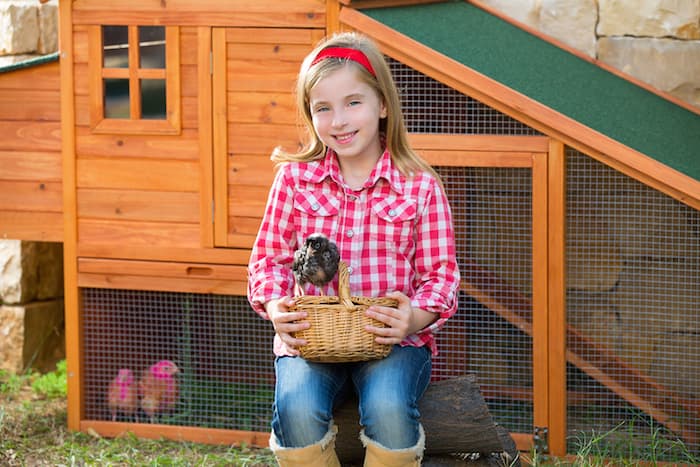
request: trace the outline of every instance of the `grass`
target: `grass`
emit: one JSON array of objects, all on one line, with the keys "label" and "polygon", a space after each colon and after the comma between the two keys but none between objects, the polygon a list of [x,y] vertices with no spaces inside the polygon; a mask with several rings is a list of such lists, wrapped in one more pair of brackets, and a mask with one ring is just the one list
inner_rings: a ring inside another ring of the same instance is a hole
[{"label": "grass", "polygon": [[275,462],[269,450],[242,446],[220,446],[164,440],[146,440],[130,435],[115,439],[102,438],[95,433],[87,434],[67,430],[65,363],[61,362],[56,371],[43,375],[33,373],[18,375],[0,370],[0,465],[5,466],[194,466],[240,466],[257,467],[276,466]]},{"label": "grass", "polygon": [[[43,375],[32,373],[19,375],[0,370],[0,465],[9,467],[20,466],[233,466],[264,467],[277,465],[269,450],[242,446],[221,446],[164,440],[147,440],[128,435],[115,439],[104,438],[95,433],[69,432],[66,427],[66,371],[64,362],[59,362],[56,371]],[[647,466],[674,459],[674,465],[700,465],[700,458],[690,453],[680,440],[669,440],[659,426],[648,426],[648,433],[640,443],[641,426],[633,426],[629,423],[622,423],[612,429],[602,432],[581,433],[575,441],[576,453],[564,459],[555,459],[533,452],[522,456],[523,464],[534,466],[576,466],[587,467],[610,466]]]}]

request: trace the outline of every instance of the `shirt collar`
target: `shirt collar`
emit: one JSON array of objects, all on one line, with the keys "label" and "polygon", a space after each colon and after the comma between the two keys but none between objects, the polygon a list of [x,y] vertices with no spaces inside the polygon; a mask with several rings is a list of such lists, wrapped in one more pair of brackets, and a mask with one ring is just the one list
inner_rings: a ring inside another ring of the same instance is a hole
[{"label": "shirt collar", "polygon": [[[404,177],[394,165],[389,151],[385,150],[367,180],[363,188],[368,188],[376,185],[380,179],[385,179],[389,184],[393,191],[399,194],[403,193]],[[329,177],[339,184],[342,178],[340,174],[340,169],[336,153],[329,149],[326,154],[326,156],[323,160],[310,163],[308,170],[303,171],[301,176],[304,181],[315,183],[319,183]]]}]

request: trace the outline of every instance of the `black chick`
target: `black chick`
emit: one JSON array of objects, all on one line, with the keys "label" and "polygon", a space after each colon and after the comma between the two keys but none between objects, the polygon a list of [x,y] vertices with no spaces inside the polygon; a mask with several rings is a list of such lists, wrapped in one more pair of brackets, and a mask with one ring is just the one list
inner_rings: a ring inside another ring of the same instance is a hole
[{"label": "black chick", "polygon": [[302,247],[294,253],[294,260],[292,265],[292,269],[297,283],[298,291],[302,293],[304,284],[310,283],[318,287],[321,287],[332,281],[337,272],[340,258],[339,252],[337,246],[325,236],[319,233],[309,235],[305,241]]}]

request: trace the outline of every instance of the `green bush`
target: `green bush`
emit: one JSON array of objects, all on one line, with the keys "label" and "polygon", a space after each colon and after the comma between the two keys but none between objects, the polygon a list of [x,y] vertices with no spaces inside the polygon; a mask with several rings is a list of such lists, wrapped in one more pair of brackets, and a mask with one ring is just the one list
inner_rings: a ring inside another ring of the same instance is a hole
[{"label": "green bush", "polygon": [[32,384],[32,388],[36,393],[49,398],[55,398],[66,397],[67,393],[67,385],[66,360],[62,360],[57,363],[57,367],[55,371],[47,373],[36,378]]}]

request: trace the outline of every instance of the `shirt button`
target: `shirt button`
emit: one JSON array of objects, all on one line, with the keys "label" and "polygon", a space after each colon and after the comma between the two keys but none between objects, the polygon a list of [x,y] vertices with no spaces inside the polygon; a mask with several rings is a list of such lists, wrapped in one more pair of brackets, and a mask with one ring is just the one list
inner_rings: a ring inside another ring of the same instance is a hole
[{"label": "shirt button", "polygon": [[352,274],[353,270],[353,268],[352,267],[348,267],[347,270],[349,274]]},{"label": "shirt button", "polygon": [[352,238],[354,234],[354,232],[351,228],[350,230],[348,230],[346,235],[347,235],[348,238]]},{"label": "shirt button", "polygon": [[396,215],[396,211],[392,209],[388,212],[389,216],[394,217]]},{"label": "shirt button", "polygon": [[318,211],[320,208],[319,204],[313,204],[311,207],[312,210],[314,211]]}]

